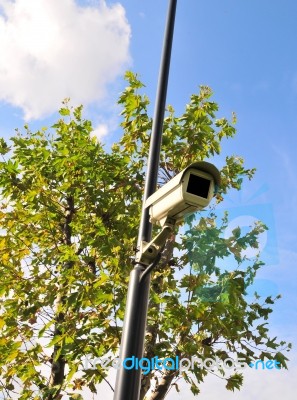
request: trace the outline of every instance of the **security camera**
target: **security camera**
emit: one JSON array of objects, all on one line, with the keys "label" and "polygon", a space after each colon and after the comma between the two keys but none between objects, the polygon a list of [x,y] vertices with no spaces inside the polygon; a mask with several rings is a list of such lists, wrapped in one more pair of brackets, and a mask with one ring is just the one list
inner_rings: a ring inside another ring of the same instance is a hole
[{"label": "security camera", "polygon": [[151,223],[159,223],[163,228],[156,237],[149,242],[141,241],[140,246],[135,257],[135,261],[147,266],[153,266],[155,261],[162,250],[166,241],[172,233],[176,222],[183,220],[184,216],[194,212],[207,206],[210,202],[219,187],[221,180],[219,171],[213,164],[206,162],[196,162],[191,164],[158,190],[146,200],[145,207],[149,209],[150,219]]},{"label": "security camera", "polygon": [[175,223],[181,221],[185,215],[189,214],[206,207],[210,202],[220,184],[220,174],[218,170],[213,164],[206,162],[196,162],[191,164],[158,190],[146,200],[145,207],[149,208],[150,220],[153,224],[158,223],[163,226],[167,220],[171,220]]}]

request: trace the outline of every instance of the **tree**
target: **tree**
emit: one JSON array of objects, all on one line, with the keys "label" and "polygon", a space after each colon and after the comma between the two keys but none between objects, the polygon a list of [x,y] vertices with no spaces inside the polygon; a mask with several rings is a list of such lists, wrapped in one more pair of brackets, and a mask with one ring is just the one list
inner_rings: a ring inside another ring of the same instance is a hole
[{"label": "tree", "polygon": [[[87,387],[96,394],[96,385],[107,378],[108,368],[94,362],[99,358],[115,356],[119,347],[129,273],[133,265],[143,189],[145,168],[152,122],[148,115],[148,98],[140,93],[143,86],[135,74],[127,73],[128,86],[119,97],[123,119],[121,125],[124,134],[109,152],[95,138],[91,138],[92,123],[82,117],[82,106],[72,109],[67,99],[60,110],[60,118],[51,130],[42,129],[34,134],[27,125],[23,133],[19,129],[11,139],[12,145],[1,139],[2,160],[0,166],[1,208],[0,263],[1,273],[0,294],[2,298],[0,312],[0,385],[4,398],[39,399],[82,398],[81,389]],[[167,242],[159,264],[153,274],[144,357],[150,359],[156,355],[164,358],[176,355],[182,358],[200,355],[202,359],[218,356],[221,360],[236,356],[243,357],[249,362],[254,357],[275,359],[285,368],[287,359],[281,351],[287,344],[270,338],[266,325],[274,300],[270,297],[248,303],[245,296],[247,287],[252,284],[257,271],[263,264],[258,257],[248,260],[242,253],[243,248],[258,246],[257,237],[266,228],[260,221],[245,235],[237,228],[227,240],[222,234],[228,223],[227,213],[221,222],[216,218],[215,208],[200,214],[198,223],[193,215],[187,219],[188,228],[177,244],[175,234]],[[217,119],[218,105],[210,100],[213,92],[203,85],[198,94],[193,95],[182,116],[176,117],[173,107],[169,107],[165,120],[160,169],[160,185],[166,182],[189,163],[219,154],[221,140],[235,135],[234,124],[225,118]],[[193,393],[199,393],[199,384],[210,370],[195,366],[193,371],[183,371],[181,377],[176,370],[151,371],[142,377],[141,399],[163,399],[171,387],[178,389],[177,381],[182,378],[189,382]],[[216,201],[221,201],[226,193],[233,188],[239,191],[244,177],[252,178],[255,169],[245,169],[243,158],[229,155],[222,170],[222,185]],[[220,367],[216,374],[225,377],[227,389],[240,388],[244,376],[236,371],[226,376]],[[229,260],[232,255],[239,267],[229,272],[218,267],[219,260]]]}]

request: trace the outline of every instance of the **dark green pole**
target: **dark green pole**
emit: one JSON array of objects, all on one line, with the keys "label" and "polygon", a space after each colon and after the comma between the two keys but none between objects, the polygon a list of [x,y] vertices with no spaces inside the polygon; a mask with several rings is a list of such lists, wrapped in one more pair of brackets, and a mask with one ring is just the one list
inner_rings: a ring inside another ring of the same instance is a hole
[{"label": "dark green pole", "polygon": [[[143,355],[146,324],[150,284],[150,272],[140,282],[140,277],[147,266],[140,263],[137,263],[131,273],[128,291],[126,309],[120,352],[120,359],[126,363],[127,369],[122,366],[118,369],[114,396],[114,400],[138,400],[140,392],[141,369],[133,367],[133,359],[141,359]],[[160,69],[153,124],[150,145],[141,218],[137,247],[140,248],[141,241],[150,242],[152,238],[152,226],[149,220],[149,212],[144,205],[147,198],[155,192],[157,183],[164,117],[172,47],[174,28],[177,0],[169,0],[169,6]]]}]

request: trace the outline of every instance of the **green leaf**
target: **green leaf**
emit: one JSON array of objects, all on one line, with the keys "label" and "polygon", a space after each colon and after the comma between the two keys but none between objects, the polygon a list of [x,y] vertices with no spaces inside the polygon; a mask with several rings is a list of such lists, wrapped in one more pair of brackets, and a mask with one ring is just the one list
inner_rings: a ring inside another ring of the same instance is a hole
[{"label": "green leaf", "polygon": [[67,108],[61,108],[59,111],[60,115],[65,116],[70,116],[70,110]]},{"label": "green leaf", "polygon": [[282,352],[277,352],[274,357],[274,361],[275,360],[280,363],[280,367],[282,367],[286,369],[288,369],[286,361],[288,361],[288,358],[281,353]]},{"label": "green leaf", "polygon": [[227,379],[226,389],[232,391],[236,390],[234,389],[240,390],[241,385],[242,387],[243,379],[243,375],[241,374],[236,373]]}]

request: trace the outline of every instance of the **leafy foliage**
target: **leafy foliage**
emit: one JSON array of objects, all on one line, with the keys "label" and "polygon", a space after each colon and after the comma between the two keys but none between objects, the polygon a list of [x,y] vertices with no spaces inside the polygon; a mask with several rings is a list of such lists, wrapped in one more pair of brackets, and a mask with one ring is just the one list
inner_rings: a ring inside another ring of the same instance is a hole
[{"label": "leafy foliage", "polygon": [[[90,354],[99,357],[118,348],[120,334],[116,321],[123,313],[124,286],[126,282],[137,228],[141,190],[142,174],[137,168],[127,168],[128,159],[124,154],[113,151],[108,154],[96,140],[90,139],[91,123],[81,118],[81,107],[71,111],[66,102],[60,113],[69,120],[60,119],[53,127],[56,131],[52,136],[45,130],[33,133],[27,127],[24,135],[19,132],[12,138],[13,149],[9,159],[0,163],[1,201],[1,219],[2,233],[0,238],[2,310],[1,314],[2,328],[1,337],[2,343],[1,360],[3,389],[23,383],[23,398],[32,398],[34,392],[47,393],[52,365],[64,360],[69,369],[64,385],[71,386],[84,354]],[[105,372],[97,369],[83,373],[82,384],[92,387],[105,376]],[[59,387],[50,390],[52,395],[61,391]],[[7,147],[2,145],[3,152]]]},{"label": "leafy foliage", "polygon": [[[60,118],[51,130],[43,129],[34,133],[26,125],[24,133],[17,130],[9,144],[0,139],[0,183],[1,191],[0,218],[1,222],[0,243],[0,303],[0,388],[7,399],[19,393],[20,399],[58,399],[65,395],[72,399],[81,399],[81,389],[87,387],[96,394],[96,385],[106,378],[108,370],[100,366],[85,365],[84,358],[92,360],[116,353],[119,346],[129,272],[131,268],[138,228],[145,170],[152,122],[147,113],[149,99],[140,93],[143,86],[135,74],[126,74],[129,85],[120,96],[119,103],[122,107],[122,138],[108,151],[92,136],[92,123],[82,117],[82,107],[71,108],[66,99],[60,111]],[[250,246],[256,248],[259,234],[267,228],[259,222],[245,236],[236,228],[228,239],[223,237],[228,221],[228,215],[219,222],[213,209],[204,215],[188,217],[188,228],[177,244],[174,236],[168,240],[159,265],[153,274],[145,353],[145,357],[196,356],[207,358],[217,356],[224,360],[235,355],[248,360],[273,356],[285,368],[287,359],[280,351],[286,345],[268,337],[267,321],[275,299],[268,297],[261,303],[257,297],[249,304],[245,296],[247,287],[252,284],[258,270],[263,264],[258,257],[249,261],[241,252]],[[217,117],[218,105],[211,101],[212,91],[204,86],[191,99],[183,115],[178,118],[170,105],[165,119],[159,181],[162,185],[188,164],[220,153],[222,139],[235,136],[234,123]],[[242,157],[228,156],[222,169],[222,185],[217,199],[218,203],[231,188],[240,190],[244,176],[251,179],[255,170],[245,168]],[[149,399],[163,399],[172,384],[178,391],[176,370],[159,375],[153,371],[142,379],[142,398],[147,394]],[[195,394],[199,394],[199,385],[207,374],[207,370],[195,367],[192,372],[183,372],[182,376]],[[240,389],[243,377],[236,372],[225,378],[227,390]],[[227,265],[233,256],[239,268],[229,271]],[[227,264],[223,272],[221,266],[223,261]],[[217,373],[224,377],[224,370]]]}]

